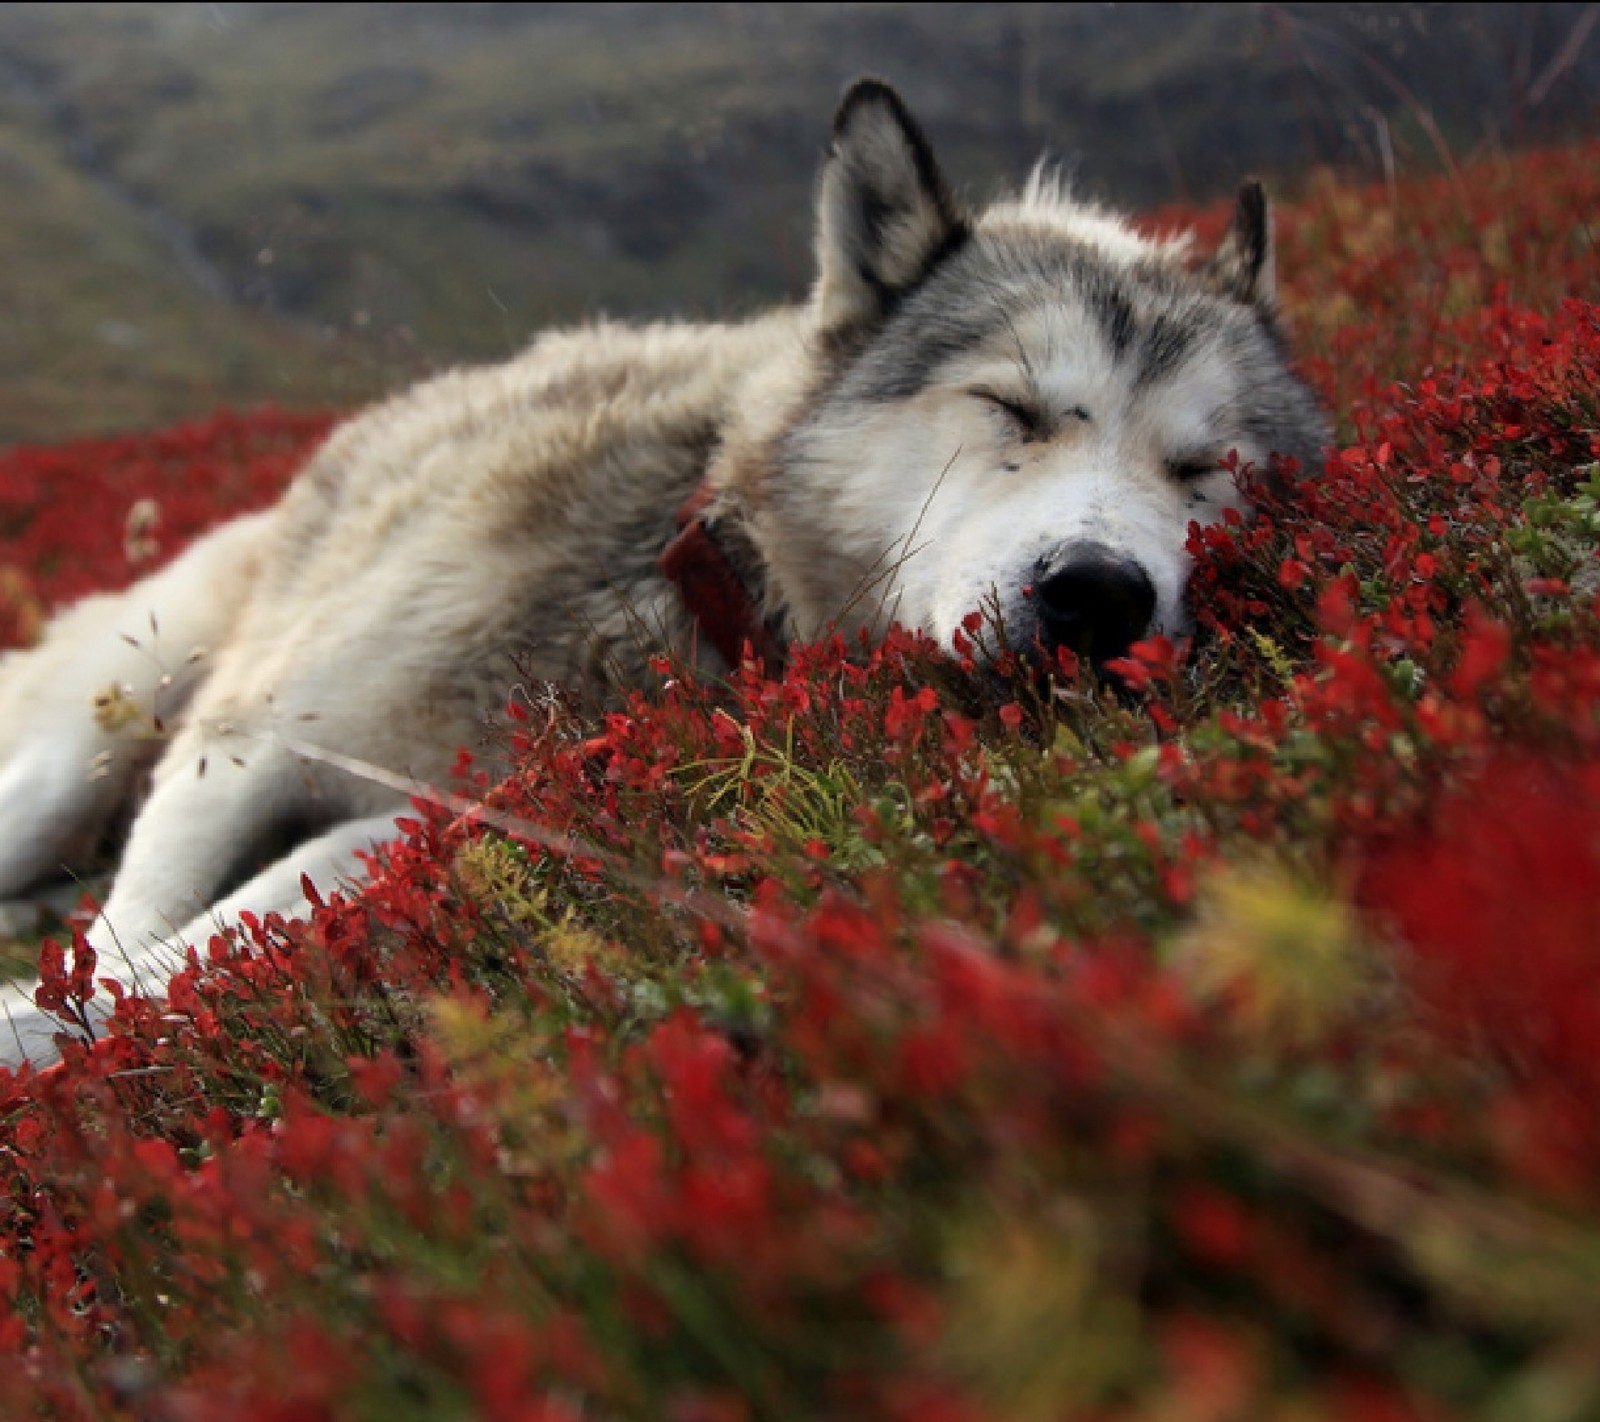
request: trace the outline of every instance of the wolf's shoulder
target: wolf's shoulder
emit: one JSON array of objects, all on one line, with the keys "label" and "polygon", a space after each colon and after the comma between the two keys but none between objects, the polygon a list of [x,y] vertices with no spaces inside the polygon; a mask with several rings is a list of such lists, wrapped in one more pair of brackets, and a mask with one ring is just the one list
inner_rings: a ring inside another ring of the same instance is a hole
[{"label": "wolf's shoulder", "polygon": [[516,502],[571,499],[596,470],[631,456],[646,464],[654,454],[713,443],[749,374],[791,353],[802,360],[805,343],[804,308],[780,308],[737,322],[662,321],[641,325],[606,320],[542,333],[518,355],[500,363],[453,368],[433,375],[357,414],[336,428],[296,482],[289,503],[292,517],[321,522],[360,511],[387,521],[404,509],[426,507],[438,514],[457,502],[470,504],[514,494]]}]

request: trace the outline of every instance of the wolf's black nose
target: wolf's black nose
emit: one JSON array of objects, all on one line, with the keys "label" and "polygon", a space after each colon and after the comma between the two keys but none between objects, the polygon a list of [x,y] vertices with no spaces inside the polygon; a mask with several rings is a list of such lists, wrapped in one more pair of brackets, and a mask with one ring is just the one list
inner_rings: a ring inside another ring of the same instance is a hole
[{"label": "wolf's black nose", "polygon": [[1063,646],[1098,663],[1124,655],[1132,644],[1148,634],[1155,608],[1156,592],[1143,567],[1099,544],[1072,544],[1041,560],[1033,593],[1040,623],[1040,640],[1050,653]]}]

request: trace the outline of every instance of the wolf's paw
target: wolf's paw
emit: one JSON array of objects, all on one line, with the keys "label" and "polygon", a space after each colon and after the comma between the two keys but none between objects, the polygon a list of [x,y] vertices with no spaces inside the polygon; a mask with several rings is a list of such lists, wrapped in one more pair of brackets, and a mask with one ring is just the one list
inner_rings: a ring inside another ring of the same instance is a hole
[{"label": "wolf's paw", "polygon": [[0,984],[0,1065],[15,1069],[27,1064],[40,1069],[55,1064],[61,1057],[60,1038],[83,1035],[83,1028],[75,1028],[60,1018],[41,1009],[33,999],[37,983]]}]

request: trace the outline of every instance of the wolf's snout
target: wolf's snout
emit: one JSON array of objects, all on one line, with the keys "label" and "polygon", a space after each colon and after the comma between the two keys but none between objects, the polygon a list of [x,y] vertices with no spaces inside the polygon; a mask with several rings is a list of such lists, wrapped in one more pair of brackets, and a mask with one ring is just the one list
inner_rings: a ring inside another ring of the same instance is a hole
[{"label": "wolf's snout", "polygon": [[1156,590],[1142,566],[1098,544],[1076,544],[1041,561],[1034,586],[1041,641],[1051,653],[1063,646],[1098,663],[1120,656],[1149,631],[1156,604]]}]

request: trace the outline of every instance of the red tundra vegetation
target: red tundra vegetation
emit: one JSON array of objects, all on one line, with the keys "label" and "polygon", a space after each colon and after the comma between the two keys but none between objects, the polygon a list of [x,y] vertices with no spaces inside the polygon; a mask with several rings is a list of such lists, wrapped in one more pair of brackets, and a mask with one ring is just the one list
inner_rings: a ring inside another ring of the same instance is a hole
[{"label": "red tundra vegetation", "polygon": [[[1341,449],[1292,488],[1263,484],[1258,518],[1195,535],[1200,636],[1136,647],[1120,699],[1071,670],[997,694],[914,640],[799,648],[780,677],[748,665],[722,687],[675,675],[598,722],[558,703],[517,701],[516,774],[493,786],[464,762],[451,809],[419,803],[410,836],[380,858],[371,890],[212,945],[159,1002],[125,1000],[109,1035],[45,1074],[0,1075],[0,1404],[6,1416],[304,1422],[314,1419],[1013,1419],[1575,1419],[1600,1414],[1600,237],[1600,148],[1588,145],[1382,189],[1321,184],[1281,217],[1287,307],[1309,370],[1341,415]],[[26,641],[49,605],[138,574],[210,521],[272,498],[328,421],[268,413],[0,458],[0,616],[10,641]],[[62,1008],[93,989],[93,966],[66,933],[42,957]]]}]

